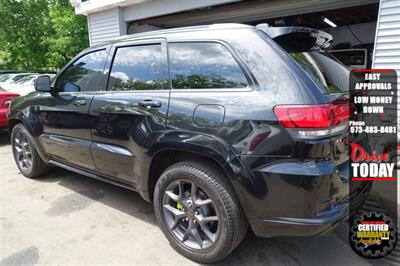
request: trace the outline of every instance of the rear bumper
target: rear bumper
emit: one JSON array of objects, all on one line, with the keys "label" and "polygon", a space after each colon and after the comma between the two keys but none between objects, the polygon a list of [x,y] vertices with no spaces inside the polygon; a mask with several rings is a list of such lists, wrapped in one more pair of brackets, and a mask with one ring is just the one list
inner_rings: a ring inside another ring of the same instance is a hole
[{"label": "rear bumper", "polygon": [[251,223],[253,231],[257,236],[263,237],[286,236],[308,236],[326,233],[332,231],[339,223],[347,220],[349,216],[349,205],[347,204],[344,206],[340,206],[331,214],[327,216],[311,218],[298,218],[282,217],[271,219],[264,219],[254,218],[249,221]]},{"label": "rear bumper", "polygon": [[241,178],[237,191],[241,200],[242,207],[255,234],[261,237],[288,236],[306,236],[324,233],[335,228],[341,222],[346,220],[353,211],[363,204],[371,187],[369,183],[360,183],[359,189],[350,188],[348,161],[338,166],[329,161],[302,161],[280,158],[274,160],[253,156],[241,156],[240,160],[243,167],[248,174],[247,178]]}]

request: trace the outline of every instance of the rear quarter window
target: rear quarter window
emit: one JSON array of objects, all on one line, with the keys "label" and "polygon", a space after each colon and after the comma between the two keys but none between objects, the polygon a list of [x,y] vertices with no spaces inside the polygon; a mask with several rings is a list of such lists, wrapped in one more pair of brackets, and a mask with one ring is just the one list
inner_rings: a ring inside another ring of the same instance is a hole
[{"label": "rear quarter window", "polygon": [[231,53],[220,43],[192,42],[184,42],[182,43],[169,43],[168,48],[170,63],[172,86],[175,89],[200,89],[223,88],[244,88],[248,86],[248,82],[244,73]]},{"label": "rear quarter window", "polygon": [[327,53],[323,52],[295,52],[290,54],[291,56],[296,62],[308,75],[325,93],[329,94],[345,92],[349,91],[349,69],[343,65],[336,59],[332,56]]}]

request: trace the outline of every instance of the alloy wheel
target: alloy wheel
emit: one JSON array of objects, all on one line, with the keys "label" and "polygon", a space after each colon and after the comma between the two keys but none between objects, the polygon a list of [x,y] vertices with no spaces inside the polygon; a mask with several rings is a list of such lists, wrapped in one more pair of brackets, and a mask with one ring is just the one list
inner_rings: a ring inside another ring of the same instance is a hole
[{"label": "alloy wheel", "polygon": [[185,180],[178,180],[169,184],[163,195],[163,217],[167,225],[167,227],[174,237],[186,247],[193,249],[200,250],[206,249],[212,246],[218,238],[220,228],[219,224],[220,220],[217,210],[213,201],[201,187],[193,181]]},{"label": "alloy wheel", "polygon": [[14,141],[14,145],[15,157],[17,162],[21,169],[25,171],[29,171],[32,167],[32,151],[29,143],[27,138],[25,134],[21,132],[17,132],[15,136]]}]

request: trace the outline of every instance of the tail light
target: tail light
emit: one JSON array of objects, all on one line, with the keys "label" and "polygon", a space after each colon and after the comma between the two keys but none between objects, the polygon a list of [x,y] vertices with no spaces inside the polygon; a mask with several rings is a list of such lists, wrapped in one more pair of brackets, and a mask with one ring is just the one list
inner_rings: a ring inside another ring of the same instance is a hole
[{"label": "tail light", "polygon": [[10,106],[12,99],[8,99],[3,102],[3,106],[1,107],[5,108],[8,108]]},{"label": "tail light", "polygon": [[283,127],[291,129],[301,137],[315,137],[328,136],[340,132],[347,128],[347,123],[349,119],[351,109],[347,99],[339,99],[333,103],[312,105],[280,105],[275,107],[274,110],[278,120]]},{"label": "tail light", "polygon": [[10,94],[12,95],[7,95],[2,99],[0,99],[0,108],[2,109],[6,109],[6,117],[8,118],[9,113],[10,111],[10,107],[13,99],[19,96],[18,94]]}]

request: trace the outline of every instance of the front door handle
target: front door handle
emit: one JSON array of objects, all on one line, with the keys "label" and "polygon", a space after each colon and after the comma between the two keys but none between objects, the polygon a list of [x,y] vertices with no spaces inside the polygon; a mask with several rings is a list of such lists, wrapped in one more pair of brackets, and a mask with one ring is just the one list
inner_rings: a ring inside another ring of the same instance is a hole
[{"label": "front door handle", "polygon": [[80,100],[74,100],[73,103],[75,106],[82,106],[87,104],[87,101],[82,99]]},{"label": "front door handle", "polygon": [[144,101],[138,103],[138,104],[140,107],[149,108],[157,108],[161,107],[161,102],[157,101],[148,100],[144,100]]}]

